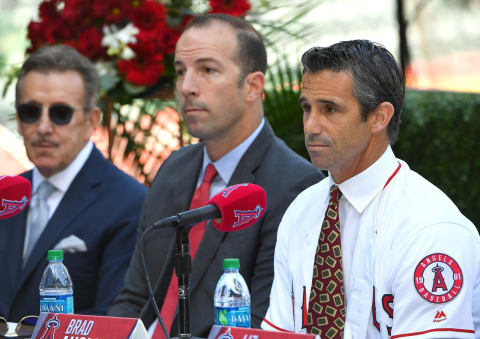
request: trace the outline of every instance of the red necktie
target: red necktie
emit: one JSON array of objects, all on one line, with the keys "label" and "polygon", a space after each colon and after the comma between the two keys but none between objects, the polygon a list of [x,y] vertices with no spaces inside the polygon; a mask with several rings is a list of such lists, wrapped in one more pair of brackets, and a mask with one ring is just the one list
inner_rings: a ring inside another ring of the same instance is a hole
[{"label": "red necktie", "polygon": [[307,333],[320,334],[322,338],[343,338],[343,332],[345,324],[345,313],[344,292],[340,227],[338,212],[338,204],[342,194],[337,186],[333,185],[330,189],[330,201],[322,224],[322,228],[317,247],[313,272],[312,285],[308,308],[307,323]]},{"label": "red necktie", "polygon": [[[161,309],[161,316],[165,324],[166,329],[170,331],[178,302],[177,293],[177,278],[175,269],[174,269],[164,302]],[[217,174],[216,168],[211,163],[207,165],[202,182],[193,195],[189,209],[194,209],[204,206],[208,201],[211,182]],[[205,231],[206,221],[203,221],[193,227],[189,233],[189,241],[191,257],[193,259]],[[157,322],[152,339],[161,339],[165,338],[163,332],[159,323]]]}]

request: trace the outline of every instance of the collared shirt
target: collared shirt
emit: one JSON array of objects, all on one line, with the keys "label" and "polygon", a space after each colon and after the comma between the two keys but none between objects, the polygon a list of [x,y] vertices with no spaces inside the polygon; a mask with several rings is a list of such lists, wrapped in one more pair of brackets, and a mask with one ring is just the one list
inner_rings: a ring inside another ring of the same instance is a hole
[{"label": "collared shirt", "polygon": [[[395,158],[390,146],[375,163],[363,172],[338,185],[343,194],[338,206],[341,226],[343,265],[347,314],[344,338],[398,338],[410,335],[419,338],[446,337],[451,338],[475,338],[474,331],[480,332],[480,238],[473,224],[461,214],[452,202],[442,192],[416,173],[410,170],[406,163]],[[314,257],[321,229],[321,224],[329,201],[329,188],[334,182],[331,177],[303,191],[286,211],[279,228],[274,260],[275,272],[268,312],[262,325],[263,329],[292,331],[304,333],[309,296],[312,281]]]},{"label": "collared shirt", "polygon": [[[87,160],[93,148],[93,143],[89,141],[78,154],[72,162],[63,170],[51,176],[48,180],[56,189],[50,196],[47,201],[49,209],[49,220],[52,216],[70,185]],[[34,195],[37,188],[45,179],[38,169],[34,166],[32,177],[32,188]]]},{"label": "collared shirt", "polygon": [[218,173],[211,183],[209,198],[218,193],[223,189],[224,189],[230,180],[239,162],[245,153],[262,129],[265,123],[265,119],[262,119],[261,123],[251,135],[240,144],[221,158],[215,162],[211,161],[207,153],[206,147],[204,145],[202,169],[197,182],[197,187],[200,185],[204,177],[205,169],[209,163],[212,163],[215,167]]}]

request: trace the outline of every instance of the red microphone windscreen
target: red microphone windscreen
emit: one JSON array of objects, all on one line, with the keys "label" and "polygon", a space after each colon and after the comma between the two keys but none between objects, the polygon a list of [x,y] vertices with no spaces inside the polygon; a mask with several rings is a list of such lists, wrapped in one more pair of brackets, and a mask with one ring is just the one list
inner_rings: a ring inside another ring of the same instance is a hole
[{"label": "red microphone windscreen", "polygon": [[217,223],[215,220],[211,220],[215,227],[221,231],[225,232],[242,230],[250,226],[258,220],[263,214],[266,208],[266,194],[263,188],[254,184],[239,184],[227,187],[210,199],[208,203],[216,205],[220,210],[222,217],[221,222]]},{"label": "red microphone windscreen", "polygon": [[32,186],[30,181],[21,176],[0,176],[0,219],[5,219],[13,216],[19,213],[27,206],[32,194]]}]

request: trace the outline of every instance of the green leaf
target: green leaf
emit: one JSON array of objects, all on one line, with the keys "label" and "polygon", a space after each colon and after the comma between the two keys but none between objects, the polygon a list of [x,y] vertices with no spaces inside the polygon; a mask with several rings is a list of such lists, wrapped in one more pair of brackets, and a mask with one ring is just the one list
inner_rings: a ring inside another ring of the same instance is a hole
[{"label": "green leaf", "polygon": [[133,96],[137,95],[145,91],[147,87],[145,86],[137,86],[127,81],[123,81],[123,87],[128,93],[129,94]]}]

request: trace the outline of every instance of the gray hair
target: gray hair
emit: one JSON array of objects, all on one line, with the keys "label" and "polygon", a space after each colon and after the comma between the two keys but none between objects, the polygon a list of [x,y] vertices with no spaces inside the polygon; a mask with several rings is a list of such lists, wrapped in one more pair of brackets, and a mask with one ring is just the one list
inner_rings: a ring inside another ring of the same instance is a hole
[{"label": "gray hair", "polygon": [[348,73],[353,79],[353,94],[361,105],[363,119],[367,119],[369,113],[375,110],[381,102],[390,102],[394,108],[394,114],[388,125],[388,137],[392,145],[398,138],[403,102],[405,94],[405,81],[400,67],[391,53],[381,45],[367,40],[352,40],[339,42],[328,47],[314,47],[305,52],[302,57],[303,73],[313,73],[325,70]]},{"label": "gray hair", "polygon": [[20,98],[22,82],[28,72],[33,71],[37,71],[42,73],[46,73],[54,71],[60,72],[71,71],[75,71],[79,73],[83,80],[84,88],[84,106],[85,114],[97,105],[99,97],[100,85],[100,80],[97,72],[92,62],[72,47],[65,45],[56,45],[52,46],[46,46],[39,49],[30,55],[21,67],[16,85],[16,103],[18,106]]}]

